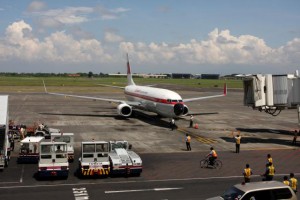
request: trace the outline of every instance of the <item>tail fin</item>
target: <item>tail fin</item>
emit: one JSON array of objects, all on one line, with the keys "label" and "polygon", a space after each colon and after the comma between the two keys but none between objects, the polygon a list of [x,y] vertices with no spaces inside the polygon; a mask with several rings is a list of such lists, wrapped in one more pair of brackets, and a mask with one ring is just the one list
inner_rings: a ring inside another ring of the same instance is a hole
[{"label": "tail fin", "polygon": [[127,85],[135,85],[135,84],[132,78],[131,69],[129,62],[128,53],[127,54]]}]

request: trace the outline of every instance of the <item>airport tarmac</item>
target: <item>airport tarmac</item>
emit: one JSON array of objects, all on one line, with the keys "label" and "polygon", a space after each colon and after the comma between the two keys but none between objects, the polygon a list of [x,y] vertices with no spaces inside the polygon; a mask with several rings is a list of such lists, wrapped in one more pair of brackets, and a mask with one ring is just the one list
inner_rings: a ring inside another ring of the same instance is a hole
[{"label": "airport tarmac", "polygon": [[[18,154],[18,141],[8,168],[1,173],[0,180],[0,197],[7,199],[17,199],[21,197],[33,199],[53,199],[53,195],[68,199],[74,199],[74,189],[85,188],[90,195],[88,199],[99,199],[99,195],[105,199],[118,199],[122,198],[145,199],[203,199],[220,194],[231,185],[242,180],[241,172],[244,167],[245,163],[249,162],[255,173],[254,179],[258,181],[262,178],[258,175],[263,173],[267,153],[271,153],[276,163],[276,180],[281,180],[283,175],[293,172],[299,177],[298,167],[300,160],[294,158],[299,156],[299,146],[291,146],[292,132],[297,126],[297,110],[284,110],[279,116],[274,117],[262,112],[243,106],[243,95],[242,90],[228,90],[228,97],[216,98],[188,103],[190,110],[194,115],[194,123],[199,125],[199,129],[189,128],[189,116],[176,120],[177,130],[171,131],[169,127],[169,119],[160,119],[155,114],[139,111],[131,118],[125,118],[117,116],[116,105],[105,102],[55,96],[39,93],[31,93],[15,92],[9,93],[9,105],[10,119],[29,126],[39,122],[54,128],[59,128],[63,132],[71,132],[75,134],[75,161],[70,166],[70,172],[68,180],[44,181],[37,181],[32,177],[37,171],[37,164],[16,164],[16,158]],[[141,177],[97,179],[81,180],[72,174],[76,171],[80,148],[80,141],[94,140],[128,140],[133,146],[133,150],[140,154],[143,160],[143,172]],[[210,146],[214,146],[224,164],[221,170],[203,169],[199,167],[199,162],[209,151]],[[211,95],[222,92],[221,89],[190,89],[178,87],[174,88],[184,98]],[[242,141],[240,154],[234,154],[235,144],[231,132],[241,129]],[[120,99],[124,98],[122,92],[103,92],[99,94],[85,92],[85,95],[108,97]],[[192,136],[192,152],[186,152],[185,139],[186,132]],[[119,192],[121,188],[128,190],[128,195],[120,192],[120,196],[106,192],[113,191]],[[156,192],[170,187],[179,189],[175,192]],[[159,188],[150,193],[148,188]]]},{"label": "airport tarmac", "polygon": [[[51,127],[61,129],[62,132],[71,132],[75,133],[76,148],[80,146],[80,142],[84,140],[128,140],[133,146],[134,150],[140,153],[166,153],[181,152],[185,151],[185,134],[188,133],[192,136],[191,146],[193,151],[208,151],[210,146],[213,146],[220,151],[234,151],[234,140],[231,133],[237,134],[236,130],[240,130],[242,138],[241,150],[274,149],[291,149],[296,148],[291,143],[293,136],[292,131],[298,127],[297,110],[283,110],[280,115],[275,117],[265,113],[254,110],[243,105],[243,95],[242,90],[235,89],[231,90],[229,88],[227,97],[216,98],[192,102],[187,103],[190,110],[194,115],[194,123],[199,125],[199,129],[189,128],[189,116],[176,120],[177,130],[171,131],[169,127],[169,119],[161,119],[155,115],[157,114],[140,111],[135,111],[134,117],[128,118],[119,117],[116,110],[116,105],[105,102],[74,98],[67,98],[39,93],[32,94],[19,92],[9,94],[9,105],[10,119],[14,120],[16,124],[21,123],[31,126],[35,123],[43,123]],[[191,89],[176,87],[175,90],[184,98],[212,95],[223,92],[214,88],[212,92],[208,89]],[[107,97],[119,99],[124,99],[123,91],[110,93],[106,92],[99,94],[92,93],[92,94],[87,93],[84,95]]]}]

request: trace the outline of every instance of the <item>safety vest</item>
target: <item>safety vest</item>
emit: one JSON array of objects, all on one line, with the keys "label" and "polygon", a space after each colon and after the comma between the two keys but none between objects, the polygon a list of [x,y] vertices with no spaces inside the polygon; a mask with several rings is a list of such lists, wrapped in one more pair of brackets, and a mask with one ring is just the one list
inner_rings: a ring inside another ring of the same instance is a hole
[{"label": "safety vest", "polygon": [[240,144],[241,137],[235,137],[236,141],[236,144]]},{"label": "safety vest", "polygon": [[268,157],[268,162],[271,163],[273,163],[273,161],[271,157],[269,159]]},{"label": "safety vest", "polygon": [[186,142],[190,143],[191,139],[191,138],[192,137],[188,136],[187,135]]},{"label": "safety vest", "polygon": [[217,157],[217,154],[215,150],[212,150],[212,157]]},{"label": "safety vest", "polygon": [[290,181],[291,185],[290,185],[293,190],[296,191],[297,189],[297,179],[295,178],[291,178]]},{"label": "safety vest", "polygon": [[275,169],[273,165],[268,167],[269,171],[269,174],[268,175],[274,176],[275,172]]},{"label": "safety vest", "polygon": [[251,169],[249,168],[245,168],[244,171],[244,177],[249,178],[250,178],[251,173]]},{"label": "safety vest", "polygon": [[284,184],[288,186],[290,185],[290,182],[287,180],[286,180],[282,182],[284,183]]}]

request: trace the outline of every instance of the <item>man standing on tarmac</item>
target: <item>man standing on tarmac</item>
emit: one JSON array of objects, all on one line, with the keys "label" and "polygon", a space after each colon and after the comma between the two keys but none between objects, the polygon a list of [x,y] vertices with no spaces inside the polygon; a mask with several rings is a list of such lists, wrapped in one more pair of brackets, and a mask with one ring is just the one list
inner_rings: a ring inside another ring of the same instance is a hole
[{"label": "man standing on tarmac", "polygon": [[190,147],[191,138],[187,133],[186,135],[186,143],[187,151],[191,151],[191,145]]},{"label": "man standing on tarmac", "polygon": [[249,165],[250,164],[246,164],[246,168],[245,168],[243,173],[244,177],[244,179],[245,183],[249,183],[250,181],[250,176],[253,174],[251,169]]},{"label": "man standing on tarmac", "polygon": [[294,173],[290,173],[290,185],[294,192],[296,193],[297,191],[297,184],[298,186],[297,180],[294,176]]},{"label": "man standing on tarmac", "polygon": [[272,163],[268,163],[267,165],[266,163],[266,172],[262,175],[266,178],[263,179],[263,181],[272,181],[273,179],[273,177],[275,173],[275,169]]},{"label": "man standing on tarmac", "polygon": [[236,148],[236,153],[239,153],[240,151],[240,147],[241,137],[239,133],[233,138],[235,138]]},{"label": "man standing on tarmac", "polygon": [[192,128],[193,126],[193,115],[190,115],[190,126],[188,127]]}]

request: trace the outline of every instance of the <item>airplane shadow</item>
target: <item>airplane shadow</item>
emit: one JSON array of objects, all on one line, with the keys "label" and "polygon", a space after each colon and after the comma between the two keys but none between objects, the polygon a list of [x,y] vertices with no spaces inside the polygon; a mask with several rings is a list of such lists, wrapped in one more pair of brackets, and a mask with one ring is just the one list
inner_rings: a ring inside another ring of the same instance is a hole
[{"label": "airplane shadow", "polygon": [[50,115],[65,116],[76,116],[91,117],[100,117],[109,118],[113,118],[117,120],[128,120],[130,119],[120,116],[116,115],[112,115],[106,114],[108,115],[94,114],[82,114],[66,113],[40,113],[38,114],[45,115]]},{"label": "airplane shadow", "polygon": [[259,132],[260,133],[271,133],[276,134],[291,135],[291,137],[294,133],[288,130],[274,129],[258,128],[236,128],[236,130],[238,130],[242,132],[255,133]]},{"label": "airplane shadow", "polygon": [[[98,117],[109,118],[113,118],[116,120],[130,120],[130,118],[134,118],[139,120],[150,125],[165,128],[170,128],[170,123],[168,119],[160,116],[156,114],[145,113],[142,111],[137,110],[133,110],[132,116],[128,118],[117,115],[107,114],[86,114],[66,113],[40,113],[38,114],[47,115],[67,116],[73,116],[92,117]],[[212,113],[193,113],[193,115],[202,115],[219,114],[216,112]],[[186,118],[182,117],[178,119],[185,120],[183,119],[187,120]],[[99,111],[95,111],[93,112],[97,112]],[[186,116],[187,117],[190,115]]]},{"label": "airplane shadow", "polygon": [[[258,143],[271,144],[275,144],[291,146],[295,146],[293,145],[292,144],[292,137],[291,140],[280,139],[272,138],[265,138],[247,137],[242,137],[241,142],[241,147],[243,144],[254,143]],[[235,142],[234,138],[228,137],[219,137],[222,139],[227,142],[235,143]]]},{"label": "airplane shadow", "polygon": [[[293,132],[286,130],[276,129],[256,128],[236,128],[236,130],[238,130],[242,132],[255,133],[257,133],[261,135],[264,134],[271,134],[269,133],[276,134],[287,135],[291,136],[290,139],[291,140],[284,139],[270,138],[266,138],[248,137],[242,137],[241,144],[252,143],[256,143],[275,144],[284,145],[293,146],[292,142],[293,136]],[[235,142],[234,138],[230,137],[221,137],[221,139],[226,140],[224,141],[235,143]]]}]

